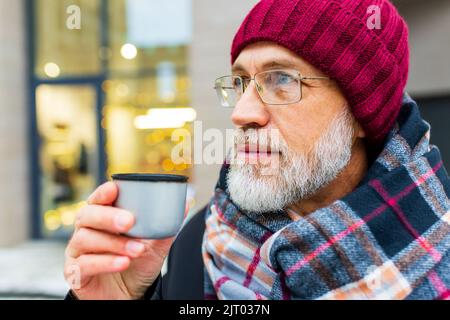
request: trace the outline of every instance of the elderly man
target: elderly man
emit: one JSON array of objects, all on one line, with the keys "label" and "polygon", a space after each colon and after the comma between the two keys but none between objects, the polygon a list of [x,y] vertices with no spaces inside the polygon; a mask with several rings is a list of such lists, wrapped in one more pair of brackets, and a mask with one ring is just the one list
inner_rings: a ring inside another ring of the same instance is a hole
[{"label": "elderly man", "polygon": [[[262,0],[250,12],[236,34],[232,47],[232,75],[216,79],[216,89],[223,106],[234,107],[232,120],[236,126],[236,147],[230,157],[244,161],[225,161],[211,203],[185,226],[172,246],[174,239],[133,241],[118,234],[130,229],[134,222],[132,214],[110,206],[117,197],[117,187],[111,182],[98,188],[78,215],[76,230],[67,248],[66,275],[69,279],[74,264],[81,272],[80,284],[67,295],[75,299],[403,299],[445,299],[450,297],[450,200],[450,181],[437,148],[430,144],[430,127],[420,116],[418,106],[404,91],[408,76],[409,59],[407,26],[392,4],[385,0],[358,1],[350,0]],[[368,10],[374,4],[380,9],[380,28],[370,28]],[[168,253],[168,273],[160,277],[161,266]],[[279,134],[261,135],[266,130]]]}]

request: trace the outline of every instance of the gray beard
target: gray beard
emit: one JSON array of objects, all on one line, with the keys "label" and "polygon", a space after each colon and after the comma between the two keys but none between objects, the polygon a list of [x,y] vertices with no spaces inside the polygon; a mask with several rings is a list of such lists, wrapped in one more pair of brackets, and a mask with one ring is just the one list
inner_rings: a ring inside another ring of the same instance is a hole
[{"label": "gray beard", "polygon": [[[319,139],[308,154],[299,154],[289,149],[282,137],[278,137],[279,145],[272,147],[281,151],[281,155],[276,167],[270,168],[271,175],[262,173],[269,168],[259,163],[253,164],[231,164],[227,179],[228,189],[232,200],[239,208],[248,212],[263,213],[283,210],[287,207],[311,196],[334,180],[342,170],[346,167],[350,160],[352,152],[353,128],[353,118],[349,111],[345,110],[332,121],[329,128]],[[237,128],[236,139],[241,142],[247,139],[251,143],[258,143],[258,136],[257,129],[249,129],[245,131]],[[235,150],[232,156],[237,157]],[[270,140],[267,145],[271,145]]]}]

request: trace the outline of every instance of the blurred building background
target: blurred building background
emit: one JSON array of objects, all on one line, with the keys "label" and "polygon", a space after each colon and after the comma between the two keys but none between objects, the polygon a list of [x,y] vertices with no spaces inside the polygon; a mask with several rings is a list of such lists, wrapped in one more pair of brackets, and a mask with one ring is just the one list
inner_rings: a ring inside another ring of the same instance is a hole
[{"label": "blurred building background", "polygon": [[[190,176],[189,201],[192,214],[205,205],[212,193],[220,165],[176,165],[170,160],[172,130],[181,127],[193,131],[192,119],[202,121],[203,130],[210,128],[231,129],[230,110],[220,109],[212,87],[215,78],[229,73],[229,53],[232,36],[247,12],[258,1],[180,0],[0,0],[0,274],[0,298],[9,291],[16,295],[57,295],[65,290],[62,280],[62,268],[64,241],[70,235],[76,211],[97,185],[109,179],[113,172],[156,172],[182,174]],[[410,25],[411,67],[408,91],[420,104],[423,115],[433,125],[432,142],[440,147],[445,161],[450,164],[450,60],[447,55],[450,50],[450,0],[395,0],[396,5]],[[190,119],[172,119],[172,108],[184,108],[179,114],[190,114]],[[150,121],[147,113],[156,108],[160,110],[158,122]],[[81,9],[81,26],[77,28],[77,8]]]}]

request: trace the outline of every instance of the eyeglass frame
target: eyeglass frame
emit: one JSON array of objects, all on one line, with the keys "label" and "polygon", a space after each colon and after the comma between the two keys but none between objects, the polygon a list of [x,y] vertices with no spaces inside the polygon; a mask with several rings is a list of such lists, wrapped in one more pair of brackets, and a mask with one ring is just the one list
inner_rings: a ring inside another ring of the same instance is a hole
[{"label": "eyeglass frame", "polygon": [[[220,79],[229,78],[239,78],[241,81],[241,90],[242,96],[252,81],[256,82],[255,83],[256,90],[262,102],[268,105],[289,105],[297,103],[301,101],[303,97],[302,86],[302,80],[333,80],[332,78],[324,76],[302,76],[301,72],[295,69],[285,68],[287,69],[277,69],[262,71],[254,74],[252,78],[248,79],[244,79],[244,77],[239,75],[228,75],[220,77],[215,80],[216,85],[212,88],[217,91],[219,89],[224,89],[223,87],[217,87],[217,83]],[[261,95],[261,87],[256,80],[256,77],[261,74],[273,72],[277,72],[278,71],[294,71],[298,74],[296,76],[299,83],[299,89],[300,95],[298,100],[294,102],[284,103],[267,103]],[[222,108],[234,108],[239,100],[237,100],[235,106],[225,106],[221,103]],[[226,89],[234,89],[236,88],[227,87]]]}]

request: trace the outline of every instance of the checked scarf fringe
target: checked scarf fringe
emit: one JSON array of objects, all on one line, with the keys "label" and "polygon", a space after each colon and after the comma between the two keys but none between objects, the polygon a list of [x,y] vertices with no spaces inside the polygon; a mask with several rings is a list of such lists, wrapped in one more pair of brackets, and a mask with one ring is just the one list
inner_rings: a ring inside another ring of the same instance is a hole
[{"label": "checked scarf fringe", "polygon": [[430,127],[421,117],[416,103],[405,93],[403,106],[395,127],[391,132],[380,155],[368,171],[366,177],[352,193],[324,208],[318,210],[293,223],[285,212],[273,212],[261,215],[241,211],[230,199],[226,184],[227,165],[222,168],[221,175],[206,215],[206,229],[203,241],[202,252],[205,269],[205,299],[272,299],[276,300],[309,299],[450,299],[450,180],[442,162],[438,148],[430,144]]}]

